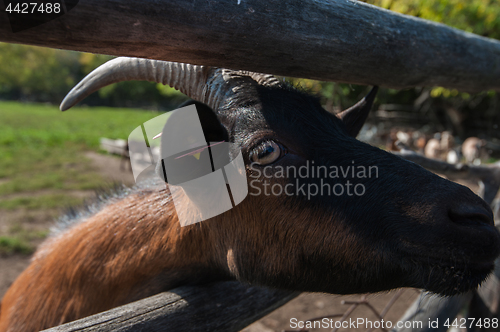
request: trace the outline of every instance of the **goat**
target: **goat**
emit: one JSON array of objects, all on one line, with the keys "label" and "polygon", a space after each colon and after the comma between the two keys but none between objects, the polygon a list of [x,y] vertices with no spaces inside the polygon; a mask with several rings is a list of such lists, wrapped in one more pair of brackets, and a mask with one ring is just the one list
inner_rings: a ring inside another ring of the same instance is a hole
[{"label": "goat", "polygon": [[468,137],[462,145],[462,153],[468,163],[480,163],[482,156],[483,158],[486,154],[484,147],[486,146],[486,141],[480,139],[476,137]]},{"label": "goat", "polygon": [[437,159],[441,159],[442,156],[441,143],[437,138],[432,138],[427,141],[427,142],[425,146],[424,153],[424,155],[428,158]]},{"label": "goat", "polygon": [[418,137],[417,135],[414,141],[414,147],[419,153],[424,154],[424,150],[427,143],[427,139],[426,139],[425,135],[419,133]]},{"label": "goat", "polygon": [[[442,178],[413,163],[355,139],[367,117],[376,93],[376,87],[357,104],[337,115],[326,112],[316,99],[283,83],[271,75],[145,59],[117,58],[96,69],[74,88],[63,101],[61,109],[66,110],[92,92],[106,85],[123,80],[148,80],[170,85],[194,99],[203,126],[203,130],[210,140],[232,142],[227,154],[234,155],[241,152],[244,159],[246,176],[262,189],[266,183],[307,185],[325,183],[332,185],[356,180],[366,188],[362,195],[322,195],[308,196],[301,192],[291,195],[248,195],[242,202],[226,212],[202,222],[183,227],[179,223],[170,192],[179,189],[168,186],[160,179],[142,184],[110,199],[45,241],[35,254],[30,265],[12,285],[3,298],[0,310],[0,331],[37,331],[109,309],[185,284],[234,279],[253,284],[292,290],[341,294],[375,292],[401,287],[418,287],[444,295],[452,295],[476,288],[493,271],[494,261],[500,252],[500,235],[493,225],[492,212],[486,203],[467,188]],[[324,167],[377,166],[379,171],[375,178],[347,172],[342,179],[331,176],[323,178],[294,175],[278,177],[281,167],[302,167],[313,164]]]},{"label": "goat", "polygon": [[455,139],[453,135],[451,135],[451,133],[447,131],[443,131],[441,134],[441,140],[440,142],[441,146],[441,150],[446,154],[455,147]]},{"label": "goat", "polygon": [[455,140],[451,133],[447,131],[443,131],[442,133],[437,133],[434,138],[428,140],[424,150],[424,155],[428,158],[436,159],[447,160],[453,156],[448,157],[451,151],[455,152],[453,149],[455,144]]}]

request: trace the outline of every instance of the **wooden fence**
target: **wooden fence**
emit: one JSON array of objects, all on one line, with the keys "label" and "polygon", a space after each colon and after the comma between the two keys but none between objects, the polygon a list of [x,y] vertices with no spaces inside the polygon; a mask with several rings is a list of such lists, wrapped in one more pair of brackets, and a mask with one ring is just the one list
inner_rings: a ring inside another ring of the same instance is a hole
[{"label": "wooden fence", "polygon": [[299,294],[295,293],[265,288],[252,287],[236,282],[222,282],[203,286],[181,287],[86,318],[46,330],[48,332],[93,331],[118,331],[122,332],[151,331],[184,331],[188,332],[214,331],[221,332],[238,331],[284,304]]},{"label": "wooden fence", "polygon": [[0,2],[0,41],[29,44],[96,53],[149,58],[246,70],[279,75],[401,88],[429,85],[436,85],[470,91],[495,90],[500,91],[500,42],[420,19],[395,13],[353,0],[217,0],[203,1],[163,0],[144,0],[139,3],[133,0],[80,0],[76,6],[63,15],[39,26],[13,33],[2,2]]}]

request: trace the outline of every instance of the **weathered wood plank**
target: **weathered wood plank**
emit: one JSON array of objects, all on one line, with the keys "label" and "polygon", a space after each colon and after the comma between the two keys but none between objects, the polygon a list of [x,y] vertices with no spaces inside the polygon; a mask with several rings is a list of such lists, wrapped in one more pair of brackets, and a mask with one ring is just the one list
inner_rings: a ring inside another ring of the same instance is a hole
[{"label": "weathered wood plank", "polygon": [[100,149],[101,149],[111,154],[115,154],[122,155],[126,152],[127,141],[126,141],[122,139],[117,139],[117,140],[105,138],[100,138]]},{"label": "weathered wood plank", "polygon": [[95,331],[159,331],[194,332],[201,331],[236,332],[284,304],[299,294],[295,293],[271,289],[247,286],[237,282],[222,282],[203,286],[185,286],[92,316],[46,330],[48,332]]},{"label": "weathered wood plank", "polygon": [[464,32],[439,24],[391,12],[353,0],[213,0],[209,1],[157,0],[134,1],[130,0],[80,0],[78,4],[66,14],[36,27],[13,33],[1,2],[0,5],[0,41],[20,43],[107,54],[150,58],[247,70],[288,76],[405,88],[414,86],[437,85],[469,91],[493,89],[500,91],[500,42]]}]

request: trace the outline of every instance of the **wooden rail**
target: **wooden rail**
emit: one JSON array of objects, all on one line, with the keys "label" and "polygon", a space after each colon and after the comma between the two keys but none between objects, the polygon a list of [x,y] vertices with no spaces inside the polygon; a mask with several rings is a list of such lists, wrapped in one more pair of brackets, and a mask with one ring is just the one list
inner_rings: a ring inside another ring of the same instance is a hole
[{"label": "wooden rail", "polygon": [[[77,4],[65,14],[43,24],[14,33],[1,1],[0,4],[0,41],[35,45],[112,55],[141,57],[246,70],[288,76],[403,88],[418,86],[441,86],[474,92],[492,89],[500,91],[500,42],[468,33],[432,22],[395,13],[353,0],[193,0],[146,0],[138,2],[134,0],[65,0],[68,9],[70,3]],[[35,19],[25,15],[20,18],[30,22]]]},{"label": "wooden rail", "polygon": [[46,330],[48,332],[98,331],[103,332],[112,331],[129,332],[142,331],[152,331],[199,332],[203,331],[236,332],[281,306],[298,295],[298,293],[255,287],[250,287],[237,282],[222,282],[203,286],[185,286],[98,314]]}]

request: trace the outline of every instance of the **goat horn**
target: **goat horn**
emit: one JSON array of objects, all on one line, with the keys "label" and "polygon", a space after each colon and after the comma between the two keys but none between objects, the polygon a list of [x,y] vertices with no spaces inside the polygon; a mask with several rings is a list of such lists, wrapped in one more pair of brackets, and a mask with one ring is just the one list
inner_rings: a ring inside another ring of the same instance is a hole
[{"label": "goat horn", "polygon": [[270,86],[280,84],[279,80],[273,76],[249,72],[237,71],[212,67],[164,61],[136,58],[120,57],[109,61],[96,69],[88,75],[71,90],[61,103],[60,108],[63,112],[70,108],[90,94],[105,86],[121,81],[142,80],[160,83],[173,87],[193,99],[204,103],[214,109],[218,109],[225,98],[234,93],[234,84],[227,84],[246,75],[259,84]]},{"label": "goat horn", "polygon": [[249,76],[259,84],[261,85],[268,86],[279,86],[281,85],[281,81],[276,78],[275,76],[266,74],[262,74],[253,72],[247,72],[248,77]]}]

